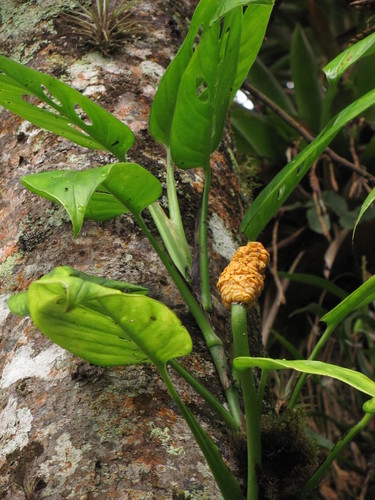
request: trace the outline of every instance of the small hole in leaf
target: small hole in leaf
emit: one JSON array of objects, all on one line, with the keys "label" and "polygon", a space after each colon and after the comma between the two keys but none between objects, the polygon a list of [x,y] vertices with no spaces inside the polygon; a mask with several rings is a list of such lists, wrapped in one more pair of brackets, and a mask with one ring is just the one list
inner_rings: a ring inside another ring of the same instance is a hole
[{"label": "small hole in leaf", "polygon": [[303,164],[301,164],[297,169],[296,174],[298,178],[303,172]]},{"label": "small hole in leaf", "polygon": [[196,80],[196,92],[198,97],[201,101],[205,102],[208,100],[209,96],[209,91],[208,86],[206,81],[205,81],[200,77],[199,76]]},{"label": "small hole in leaf", "polygon": [[83,109],[77,104],[74,107],[76,115],[77,115],[80,120],[84,122],[84,124],[88,126],[92,126],[92,122],[89,117]]},{"label": "small hole in leaf", "polygon": [[61,103],[60,102],[49,90],[46,86],[42,84],[41,87],[41,89],[47,100],[48,101],[53,101],[51,102],[57,106],[57,107],[61,107]]},{"label": "small hole in leaf", "polygon": [[192,51],[194,52],[198,46],[199,44],[201,35],[203,31],[203,25],[201,25],[194,39],[192,46]]},{"label": "small hole in leaf", "polygon": [[285,185],[281,185],[278,190],[278,199],[280,200],[282,197],[284,193],[285,189]]}]

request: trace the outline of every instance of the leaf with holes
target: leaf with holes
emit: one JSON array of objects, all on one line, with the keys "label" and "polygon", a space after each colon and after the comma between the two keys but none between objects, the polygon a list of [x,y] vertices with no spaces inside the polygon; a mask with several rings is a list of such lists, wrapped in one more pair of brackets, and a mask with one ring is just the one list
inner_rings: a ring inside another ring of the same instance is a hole
[{"label": "leaf with holes", "polygon": [[71,276],[61,277],[51,277],[47,276],[31,284],[28,292],[30,314],[33,321],[40,331],[57,344],[83,359],[100,366],[109,366],[128,365],[153,362],[158,367],[164,366],[169,359],[189,354],[192,348],[191,338],[175,314],[163,304],[144,295],[132,294],[125,294],[118,290],[104,287],[92,282]]},{"label": "leaf with holes", "polygon": [[[231,15],[235,9],[242,12],[242,6],[248,6],[243,17],[243,24],[238,42],[236,68],[233,72],[232,61],[218,77],[226,76],[221,84],[223,86],[227,80],[233,79],[228,91],[233,96],[245,77],[261,43],[273,4],[273,0],[202,0],[196,8],[191,22],[189,31],[177,54],[162,78],[155,96],[150,115],[150,131],[154,138],[167,146],[170,146],[172,123],[182,78],[193,57],[201,41],[209,30],[225,16]],[[205,81],[200,75],[196,75],[199,80],[198,87]],[[215,47],[209,47],[210,53],[215,52]],[[216,46],[217,38],[211,37]],[[219,68],[224,68],[221,60]],[[205,90],[203,85],[199,90]],[[210,61],[210,66],[215,62]],[[228,100],[227,94],[224,99]],[[260,6],[258,10],[254,8]]]},{"label": "leaf with holes", "polygon": [[[52,77],[17,63],[3,56],[0,56],[0,104],[12,112],[40,127],[70,140],[75,143],[88,148],[107,150],[120,159],[124,159],[126,151],[131,147],[134,141],[134,136],[131,130],[119,120],[76,90]],[[42,101],[46,107],[42,108],[34,99]]]},{"label": "leaf with holes", "polygon": [[338,81],[346,70],[360,59],[375,53],[375,33],[372,34],[352,45],[337,56],[324,67],[323,70],[328,80],[332,83],[337,83]]},{"label": "leaf with holes", "polygon": [[366,394],[375,397],[375,382],[363,374],[353,370],[343,367],[319,361],[303,360],[286,360],[256,357],[239,357],[233,360],[234,367],[239,371],[243,371],[255,367],[259,367],[266,370],[293,369],[305,373],[331,377],[341,381]]},{"label": "leaf with holes", "polygon": [[80,232],[85,216],[95,220],[102,220],[130,211],[139,213],[150,204],[157,200],[161,194],[161,186],[159,181],[149,172],[139,165],[134,163],[117,163],[81,171],[64,170],[45,172],[25,176],[20,180],[24,186],[34,193],[61,204],[67,211],[72,222],[75,237]]},{"label": "leaf with holes", "polygon": [[374,89],[349,105],[331,120],[328,124],[314,140],[277,174],[261,193],[257,197],[246,212],[241,224],[240,228],[250,241],[256,240],[259,234],[289,197],[292,192],[332,140],[346,123],[362,113],[368,108],[375,104],[375,92]]}]

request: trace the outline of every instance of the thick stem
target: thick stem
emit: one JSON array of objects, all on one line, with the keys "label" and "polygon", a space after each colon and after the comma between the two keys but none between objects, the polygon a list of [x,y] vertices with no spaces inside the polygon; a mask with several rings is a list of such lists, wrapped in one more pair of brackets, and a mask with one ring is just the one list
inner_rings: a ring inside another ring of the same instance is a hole
[{"label": "thick stem", "polygon": [[199,261],[200,265],[200,279],[201,299],[202,305],[205,311],[211,311],[212,307],[209,282],[208,259],[208,244],[207,229],[208,209],[209,193],[212,175],[210,165],[204,169],[205,173],[204,191],[203,192],[202,201],[199,213],[198,228]]},{"label": "thick stem", "polygon": [[181,412],[185,420],[189,426],[207,462],[219,488],[225,500],[242,500],[243,498],[239,484],[224,462],[217,447],[205,432],[188,408],[184,405],[170,379],[165,366],[158,367],[161,375],[167,387],[168,391],[174,402]]},{"label": "thick stem", "polygon": [[[220,379],[221,384],[225,392],[226,396],[231,385],[228,375],[229,372],[227,360],[222,342],[218,336],[214,332],[209,320],[188,287],[185,281],[175,267],[167,254],[147,228],[140,214],[133,213],[134,218],[160,258],[177,287],[196,321],[199,326],[211,355]],[[233,415],[236,415],[238,406],[233,396],[232,391],[229,391],[231,395],[231,399],[227,399],[230,410]]]},{"label": "thick stem", "polygon": [[230,428],[233,433],[238,434],[241,429],[241,421],[236,421],[234,417],[225,409],[213,395],[209,390],[208,390],[193,377],[188,371],[184,369],[181,365],[176,359],[172,359],[167,363],[190,385],[194,388],[211,407],[217,414],[226,424]]},{"label": "thick stem", "polygon": [[355,425],[339,440],[326,458],[323,462],[318,468],[313,475],[309,480],[306,485],[304,489],[304,493],[307,494],[314,490],[318,485],[322,477],[344,447],[360,432],[367,426],[370,421],[375,415],[367,412],[362,419]]},{"label": "thick stem", "polygon": [[[261,448],[260,425],[260,405],[258,404],[254,378],[252,370],[250,369],[237,373],[241,386],[245,411],[246,421],[247,447],[248,469],[247,500],[257,500],[258,496],[258,489],[256,471],[257,467],[261,467]],[[231,309],[232,321],[233,345],[233,358],[241,356],[249,357],[250,353],[248,340],[246,307],[242,304],[232,303]]]}]

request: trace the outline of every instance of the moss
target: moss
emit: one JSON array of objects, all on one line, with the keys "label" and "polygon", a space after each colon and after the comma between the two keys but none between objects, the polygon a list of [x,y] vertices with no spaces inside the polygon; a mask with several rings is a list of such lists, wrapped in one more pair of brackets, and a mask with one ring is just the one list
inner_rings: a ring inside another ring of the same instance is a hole
[{"label": "moss", "polygon": [[268,415],[262,418],[262,461],[263,465],[259,480],[261,497],[268,500],[295,499],[301,498],[302,489],[316,467],[318,449],[315,443],[307,437],[305,430],[306,426],[304,413],[299,410],[286,411],[280,416]]},{"label": "moss", "polygon": [[[77,4],[74,0],[28,0],[21,2],[14,0],[1,0],[0,5],[0,17],[2,25],[0,32],[0,41],[9,45],[12,49],[12,58],[24,63],[31,59],[34,52],[39,49],[41,45],[45,43],[45,37],[38,37],[37,34],[43,32],[55,33],[54,26],[54,18],[64,10],[72,8]],[[29,40],[36,40],[40,38],[41,41],[35,42],[28,44]],[[18,43],[11,43],[16,41]]]},{"label": "moss", "polygon": [[0,265],[0,277],[4,279],[8,278],[12,275],[14,267],[18,262],[21,257],[21,253],[15,253],[6,258]]}]

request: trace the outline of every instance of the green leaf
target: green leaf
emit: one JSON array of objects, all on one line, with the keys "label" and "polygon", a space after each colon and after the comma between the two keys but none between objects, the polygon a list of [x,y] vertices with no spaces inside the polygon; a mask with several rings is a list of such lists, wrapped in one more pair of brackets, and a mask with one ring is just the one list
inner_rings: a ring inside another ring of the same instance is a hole
[{"label": "green leaf", "polygon": [[223,26],[218,21],[202,34],[200,41],[182,77],[173,116],[170,142],[172,159],[180,168],[209,167],[210,155],[216,148],[221,138],[223,127],[233,88],[233,83],[236,73],[241,34],[242,8],[238,8],[225,17]]},{"label": "green leaf", "polygon": [[242,106],[238,105],[233,105],[231,109],[231,122],[235,131],[242,139],[245,143],[249,151],[253,151],[258,156],[275,160],[285,156],[285,142],[278,137],[272,123],[267,117],[255,112],[247,110]]},{"label": "green leaf", "polygon": [[242,25],[240,46],[237,66],[237,70],[233,86],[231,101],[232,101],[237,91],[241,86],[253,65],[262,43],[273,7],[273,2],[259,2],[255,5],[249,4],[242,18]]},{"label": "green leaf", "polygon": [[273,75],[271,71],[265,66],[259,58],[257,58],[252,66],[247,78],[250,84],[259,90],[276,104],[290,114],[294,115],[296,112],[294,107],[291,101],[278,81]]},{"label": "green leaf", "polygon": [[[185,119],[195,127],[199,124],[204,137],[198,137],[200,148],[214,150],[221,137],[223,125],[228,106],[247,73],[259,49],[273,4],[273,0],[227,0],[223,1],[213,0],[202,0],[195,10],[187,36],[174,59],[166,71],[159,85],[150,114],[150,131],[154,138],[167,146],[172,145],[171,133],[177,122],[182,124],[185,130],[190,128],[183,125]],[[200,154],[198,159],[192,159],[190,163],[201,166],[205,164]],[[205,128],[202,124],[201,112],[203,113]],[[219,19],[226,16],[222,26]],[[244,15],[242,6],[248,5]],[[196,133],[189,141],[200,135]],[[177,119],[175,116],[178,103]],[[191,118],[188,113],[194,113]],[[179,139],[183,138],[182,131]],[[176,123],[171,123],[176,118]],[[189,102],[190,97],[193,101]]]},{"label": "green leaf", "polygon": [[22,184],[29,190],[34,193],[58,203],[66,209],[72,222],[73,226],[74,235],[77,236],[81,229],[89,201],[95,191],[107,176],[113,165],[108,165],[83,171],[63,170],[44,172],[23,176],[21,180]]},{"label": "green leaf", "polygon": [[368,413],[375,414],[375,398],[372,398],[364,403],[362,407],[364,412]]},{"label": "green leaf", "polygon": [[103,221],[114,218],[130,211],[113,195],[103,186],[99,185],[95,192],[92,195],[87,205],[85,213],[85,218],[97,221]]},{"label": "green leaf", "polygon": [[85,273],[74,268],[69,266],[59,266],[50,273],[44,276],[44,278],[55,278],[76,277],[88,282],[94,283],[102,286],[108,288],[119,290],[123,292],[130,293],[147,294],[149,290],[144,287],[127,282],[116,280],[108,279]]},{"label": "green leaf", "polygon": [[[108,150],[120,159],[124,159],[126,151],[133,145],[134,136],[131,130],[119,120],[76,90],[52,77],[17,63],[3,56],[0,56],[0,104],[12,112],[38,126],[70,140],[75,143],[88,148]],[[29,102],[32,95],[47,105],[47,109],[42,109],[36,104]]]},{"label": "green leaf", "polygon": [[169,359],[188,354],[192,347],[191,338],[174,313],[164,305],[143,295],[134,294],[124,294],[117,290],[104,287],[90,281],[86,281],[76,277],[45,277],[31,284],[28,292],[31,318],[40,331],[57,344],[78,356],[96,365],[109,366],[127,365],[151,362],[158,366],[163,366]]},{"label": "green leaf", "polygon": [[237,370],[242,371],[256,366],[268,370],[293,369],[305,373],[324,376],[328,376],[341,381],[351,386],[356,389],[369,395],[375,398],[375,382],[363,374],[353,370],[343,367],[319,361],[301,360],[291,360],[293,361],[267,358],[245,357],[239,357],[234,360],[234,366]]},{"label": "green leaf", "polygon": [[10,310],[13,314],[23,317],[29,316],[30,314],[29,310],[28,297],[28,292],[27,291],[12,295],[8,300],[7,303]]},{"label": "green leaf", "polygon": [[97,220],[104,220],[128,211],[139,213],[151,203],[158,199],[161,193],[161,185],[157,178],[138,164],[132,163],[117,163],[82,171],[64,170],[45,172],[25,176],[20,180],[24,186],[34,193],[61,204],[67,211],[72,222],[75,237],[80,232],[85,216]]},{"label": "green leaf", "polygon": [[330,331],[331,331],[347,316],[352,312],[366,305],[375,300],[375,276],[373,276],[343,300],[337,306],[322,317],[321,320],[326,323]]},{"label": "green leaf", "polygon": [[375,199],[375,187],[368,195],[362,205],[358,216],[355,223],[352,236],[352,240],[354,240],[356,230],[359,223],[365,213],[369,208],[371,206]]},{"label": "green leaf", "polygon": [[314,275],[295,273],[281,272],[277,272],[278,276],[281,278],[286,278],[291,281],[298,282],[317,287],[330,293],[336,296],[341,299],[345,299],[348,295],[348,294],[345,290],[326,279]]},{"label": "green leaf", "polygon": [[342,52],[326,65],[323,70],[328,80],[332,83],[337,83],[338,81],[346,70],[360,59],[375,53],[375,33],[370,34],[370,35],[354,44]]},{"label": "green leaf", "polygon": [[322,103],[322,99],[319,80],[317,76],[318,70],[315,56],[301,26],[297,25],[294,32],[293,36],[291,52],[291,67],[292,77],[294,84],[294,92],[300,117],[302,118],[312,131],[316,132],[320,130],[320,124]]},{"label": "green leaf", "polygon": [[124,205],[133,213],[141,213],[144,209],[155,201],[161,196],[162,188],[158,179],[148,171],[136,163],[131,163],[123,164],[119,163],[113,165],[107,177],[103,183],[106,188]]},{"label": "green leaf", "polygon": [[246,235],[249,240],[256,240],[259,234],[262,230],[288,198],[294,189],[336,135],[344,125],[375,103],[375,89],[352,103],[332,119],[329,123],[315,139],[289,163],[281,170],[257,197],[246,212],[240,227],[241,231]]}]

